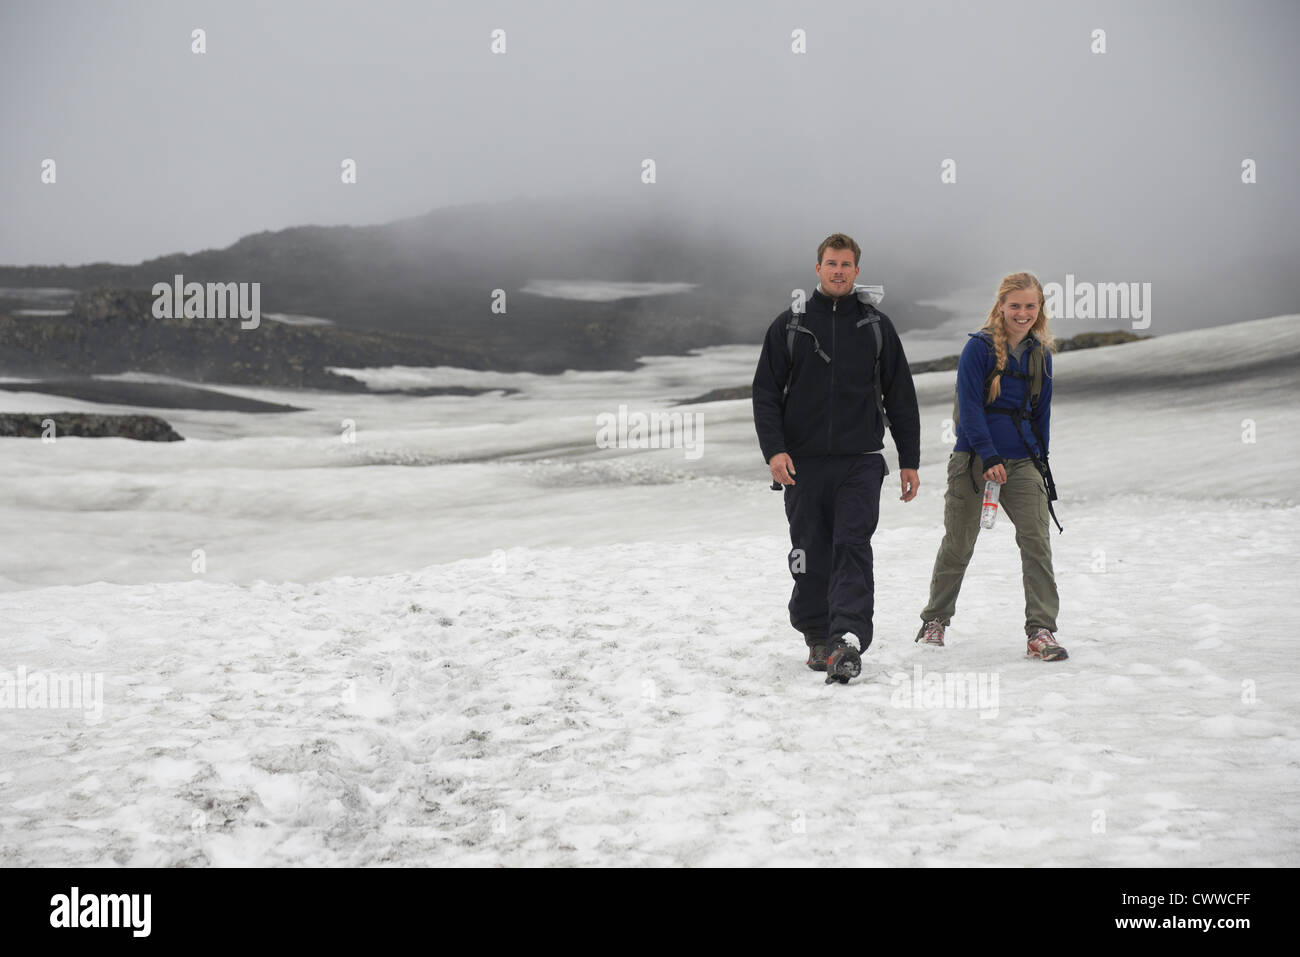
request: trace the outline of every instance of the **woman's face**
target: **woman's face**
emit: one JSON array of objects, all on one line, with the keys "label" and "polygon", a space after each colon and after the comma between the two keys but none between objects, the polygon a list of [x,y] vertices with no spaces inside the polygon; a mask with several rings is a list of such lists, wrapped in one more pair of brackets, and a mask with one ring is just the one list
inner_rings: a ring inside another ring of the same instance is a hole
[{"label": "woman's face", "polygon": [[1039,293],[1034,287],[1008,293],[1002,304],[1002,311],[1004,327],[1009,338],[1015,342],[1024,337],[1037,320],[1039,312]]}]

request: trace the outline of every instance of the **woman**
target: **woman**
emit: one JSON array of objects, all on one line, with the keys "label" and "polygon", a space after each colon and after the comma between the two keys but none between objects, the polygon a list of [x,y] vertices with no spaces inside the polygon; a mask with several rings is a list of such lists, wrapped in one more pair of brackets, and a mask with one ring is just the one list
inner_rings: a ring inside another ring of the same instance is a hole
[{"label": "woman", "polygon": [[1020,551],[1025,593],[1025,628],[1028,657],[1050,661],[1069,657],[1054,637],[1059,600],[1053,573],[1048,525],[1051,481],[1046,464],[1051,403],[1051,337],[1041,284],[1031,273],[1017,273],[1004,277],[984,327],[967,342],[959,361],[955,411],[957,441],[948,463],[944,535],[933,569],[929,601],[921,616],[923,624],[915,640],[941,647],[979,531],[985,481],[1000,483],[999,507],[1015,525],[1015,539]]}]

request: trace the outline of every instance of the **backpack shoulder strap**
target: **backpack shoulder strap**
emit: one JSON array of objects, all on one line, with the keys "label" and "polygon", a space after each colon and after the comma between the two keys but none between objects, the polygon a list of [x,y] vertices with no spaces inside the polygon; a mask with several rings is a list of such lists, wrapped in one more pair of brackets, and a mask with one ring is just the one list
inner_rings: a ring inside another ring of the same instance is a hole
[{"label": "backpack shoulder strap", "polygon": [[885,427],[889,427],[888,416],[884,407],[882,391],[882,383],[880,371],[880,360],[883,347],[883,335],[881,331],[881,323],[882,315],[871,303],[861,302],[863,318],[858,321],[857,326],[870,324],[874,336],[875,348],[873,367],[873,392],[876,402],[878,412]]},{"label": "backpack shoulder strap", "polygon": [[1028,398],[1032,406],[1036,411],[1041,393],[1045,366],[1045,354],[1041,344],[1036,339],[1030,348],[1027,358]]},{"label": "backpack shoulder strap", "polygon": [[801,318],[803,314],[792,309],[790,319],[786,325],[788,358],[791,364],[791,368],[793,372],[794,352],[794,344],[797,333],[803,333],[812,338],[814,352],[827,363],[831,363],[831,358],[822,348],[815,334],[808,326],[801,325]]},{"label": "backpack shoulder strap", "polygon": [[803,313],[796,311],[792,308],[790,321],[786,324],[787,334],[787,349],[789,364],[789,371],[783,393],[783,399],[788,396],[794,375],[794,346],[796,334],[801,332],[813,338],[813,347],[816,355],[829,364],[832,359],[822,348],[816,336],[809,327],[801,325],[801,318]]},{"label": "backpack shoulder strap", "polygon": [[870,303],[862,303],[864,316],[856,323],[859,327],[865,324],[870,324],[874,335],[876,361],[878,365],[883,346],[883,338],[880,328],[881,314]]},{"label": "backpack shoulder strap", "polygon": [[1023,412],[1036,411],[1041,393],[1045,360],[1041,344],[1031,339],[1023,356],[1024,372],[1013,370],[1008,367],[994,371],[994,375],[999,371],[1004,375],[1024,380],[1026,384],[1021,406]]},{"label": "backpack shoulder strap", "polygon": [[996,350],[991,337],[982,331],[974,335],[986,345],[989,354],[994,360],[993,366],[985,377],[982,395],[985,407],[989,406],[989,396],[993,381],[998,375],[1008,373],[1007,367],[998,368],[996,361]]},{"label": "backpack shoulder strap", "polygon": [[787,326],[787,354],[792,362],[793,359],[795,337],[800,325],[802,313],[791,309],[791,319]]}]

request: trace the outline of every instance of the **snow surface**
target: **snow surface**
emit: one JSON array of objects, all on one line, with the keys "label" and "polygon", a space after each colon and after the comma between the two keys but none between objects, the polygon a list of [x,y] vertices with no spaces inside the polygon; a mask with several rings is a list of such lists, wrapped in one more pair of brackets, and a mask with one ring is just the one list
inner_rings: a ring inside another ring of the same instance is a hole
[{"label": "snow surface", "polygon": [[[1066,534],[1053,537],[1066,663],[1024,660],[1018,559],[1009,523],[982,535],[945,649],[912,643],[942,527],[943,421],[951,412],[952,372],[918,376],[924,428],[920,496],[899,503],[893,450],[876,538],[877,630],[862,679],[835,689],[804,667],[802,643],[786,622],[788,536],[779,494],[769,491],[747,400],[671,409],[671,402],[751,379],[757,348],[729,347],[649,360],[642,370],[547,377],[448,370],[353,370],[375,386],[471,384],[520,392],[422,398],[228,390],[312,410],[276,415],[164,411],[187,441],[162,445],[110,439],[6,440],[0,483],[0,604],[5,674],[103,674],[102,717],[83,709],[0,707],[0,865],[714,864],[1292,866],[1300,862],[1300,753],[1296,731],[1300,684],[1283,595],[1298,581],[1300,317],[1289,316],[1058,356],[1052,457]],[[595,448],[596,418],[619,407],[704,414],[704,452]],[[78,401],[15,392],[0,400],[9,411],[106,410]],[[969,679],[978,701],[954,699],[954,681]],[[206,572],[192,572],[194,548],[204,549]]]}]

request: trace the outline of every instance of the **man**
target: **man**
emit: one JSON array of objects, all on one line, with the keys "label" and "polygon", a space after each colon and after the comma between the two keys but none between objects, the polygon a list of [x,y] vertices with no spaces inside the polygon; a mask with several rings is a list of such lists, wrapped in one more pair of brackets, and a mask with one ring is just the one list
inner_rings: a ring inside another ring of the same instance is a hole
[{"label": "man", "polygon": [[792,545],[788,563],[795,583],[789,605],[790,623],[803,635],[809,650],[808,667],[827,672],[826,682],[846,682],[861,672],[861,655],[871,644],[874,595],[871,537],[878,523],[880,490],[888,469],[883,456],[885,415],[899,453],[902,501],[912,501],[919,486],[919,410],[910,371],[897,333],[887,316],[875,309],[865,288],[855,289],[861,249],[853,239],[837,232],[819,244],[816,271],[820,281],[798,322],[792,324],[793,310],[786,310],[772,322],[764,341],[753,384],[753,410],[760,446],[776,486],[783,486]]}]

